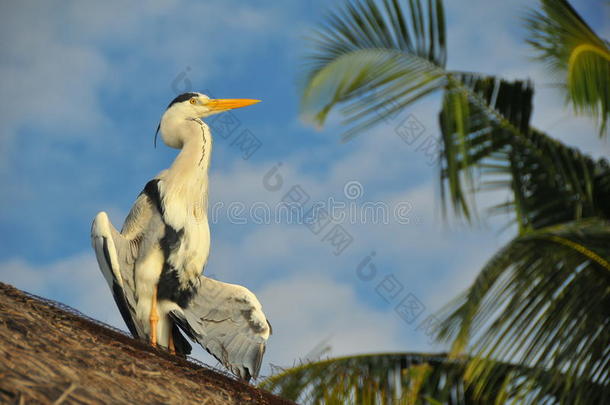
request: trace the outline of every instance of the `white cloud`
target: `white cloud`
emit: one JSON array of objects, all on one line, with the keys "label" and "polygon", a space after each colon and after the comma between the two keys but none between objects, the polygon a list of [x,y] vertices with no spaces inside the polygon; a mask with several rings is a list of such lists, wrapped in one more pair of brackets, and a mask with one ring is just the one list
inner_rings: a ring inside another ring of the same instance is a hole
[{"label": "white cloud", "polygon": [[0,90],[4,96],[0,101],[3,136],[1,140],[3,153],[10,152],[11,142],[17,131],[26,127],[35,128],[41,131],[55,131],[61,135],[73,135],[86,136],[90,131],[85,130],[93,126],[99,126],[105,119],[95,92],[107,73],[107,62],[97,49],[82,46],[58,40],[58,27],[45,17],[51,12],[51,4],[40,4],[42,9],[31,10],[20,3],[21,8],[15,5],[5,10],[2,27],[3,37],[10,38],[0,52],[3,62],[0,63]]},{"label": "white cloud", "polygon": [[392,350],[404,350],[409,347],[409,341],[400,335],[400,320],[390,313],[372,309],[357,296],[350,284],[334,281],[332,277],[318,274],[317,271],[304,271],[299,274],[295,274],[270,282],[257,293],[268,318],[272,324],[274,332],[269,341],[265,362],[285,367],[299,362],[319,343],[328,339],[328,343],[332,348],[332,356]]},{"label": "white cloud", "polygon": [[[151,76],[151,71],[161,69],[162,75],[167,74],[165,96],[172,90],[172,82],[180,72],[188,68],[190,83],[215,74],[236,74],[235,69],[245,69],[247,65],[240,62],[255,50],[252,45],[259,37],[272,35],[274,11],[235,3],[228,14],[225,3],[155,2],[126,4],[117,1],[98,3],[69,2],[58,7],[49,3],[36,3],[24,1],[3,7],[2,37],[10,38],[1,49],[0,76],[0,91],[3,95],[0,105],[0,124],[4,135],[0,140],[2,153],[12,152],[12,141],[16,133],[25,127],[37,130],[37,137],[49,131],[56,136],[77,135],[80,139],[106,130],[106,138],[116,131],[108,129],[114,124],[100,104],[100,92],[123,94],[134,79]],[[150,89],[139,93],[129,92],[121,97],[143,100],[151,98]],[[212,40],[221,32],[223,41]],[[118,58],[112,54],[118,51],[124,53]],[[225,63],[210,63],[224,58]]]}]

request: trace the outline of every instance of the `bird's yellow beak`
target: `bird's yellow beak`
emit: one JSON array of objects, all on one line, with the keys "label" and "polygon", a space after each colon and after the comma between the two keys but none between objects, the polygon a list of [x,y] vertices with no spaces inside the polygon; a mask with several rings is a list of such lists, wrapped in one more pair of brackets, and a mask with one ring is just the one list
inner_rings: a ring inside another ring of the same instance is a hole
[{"label": "bird's yellow beak", "polygon": [[247,106],[255,104],[262,100],[250,99],[210,99],[205,106],[209,107],[213,111],[223,111]]}]

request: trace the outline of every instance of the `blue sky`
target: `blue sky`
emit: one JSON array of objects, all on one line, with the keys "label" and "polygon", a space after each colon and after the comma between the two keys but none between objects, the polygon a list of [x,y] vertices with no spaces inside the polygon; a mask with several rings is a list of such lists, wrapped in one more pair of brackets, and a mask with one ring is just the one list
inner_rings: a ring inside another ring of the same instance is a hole
[{"label": "blue sky", "polygon": [[[322,131],[303,123],[298,114],[299,77],[307,32],[321,19],[330,2],[215,1],[191,2],[177,0],[140,2],[126,5],[121,2],[3,2],[0,6],[0,93],[0,182],[3,191],[0,206],[0,280],[65,303],[106,322],[124,328],[90,249],[89,231],[92,218],[99,210],[107,210],[118,228],[146,181],[168,166],[177,152],[161,145],[153,149],[154,130],[167,103],[184,90],[209,91],[216,97],[258,98],[264,102],[234,113],[232,134],[218,126],[211,171],[211,202],[222,213],[212,227],[212,251],[207,273],[225,281],[242,284],[255,291],[274,327],[265,362],[286,366],[305,356],[317,343],[327,338],[334,355],[368,352],[438,350],[418,324],[469,284],[482,265],[512,234],[498,232],[506,218],[483,220],[472,228],[453,220],[444,225],[439,212],[437,172],[420,142],[437,140],[438,97],[432,97],[347,144],[339,143],[341,117],[334,115]],[[608,156],[610,147],[596,138],[595,127],[586,119],[574,117],[552,86],[552,79],[532,60],[519,19],[530,2],[472,1],[447,4],[449,68],[532,79],[537,87],[533,125],[596,156]],[[316,235],[302,224],[238,222],[227,217],[228,206],[275,205],[297,184],[314,201],[333,199],[362,208],[365,203],[383,203],[392,210],[407,206],[404,224],[392,218],[388,224],[340,223],[354,241],[338,256],[322,232]],[[600,1],[578,1],[575,6],[604,38],[610,37],[609,8]],[[407,143],[395,131],[409,117],[415,118],[423,130],[418,142]],[[414,296],[423,306],[416,320],[406,321],[395,312],[397,304]],[[237,139],[245,131],[259,141],[261,146],[245,160]],[[264,184],[265,175],[276,166],[284,184],[279,191],[269,191]],[[371,253],[376,275],[367,281],[358,276],[358,267]],[[482,207],[504,200],[503,194],[480,197]],[[358,198],[352,199],[345,193],[346,183],[357,188]],[[394,285],[395,298],[380,292]]]}]

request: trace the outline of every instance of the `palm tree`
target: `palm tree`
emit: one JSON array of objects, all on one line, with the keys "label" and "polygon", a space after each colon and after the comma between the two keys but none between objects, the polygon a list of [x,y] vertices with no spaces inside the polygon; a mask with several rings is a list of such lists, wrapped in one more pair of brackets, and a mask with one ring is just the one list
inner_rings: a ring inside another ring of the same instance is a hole
[{"label": "palm tree", "polygon": [[[456,403],[504,403],[511,400],[521,403],[609,403],[610,396],[610,166],[605,159],[596,160],[531,126],[533,87],[530,82],[506,80],[478,73],[452,71],[446,67],[445,21],[442,0],[352,0],[330,15],[312,38],[314,50],[309,60],[302,103],[305,114],[322,126],[330,110],[337,107],[351,125],[343,135],[345,141],[382,120],[381,109],[392,115],[433,92],[443,92],[439,122],[442,139],[440,181],[444,206],[452,206],[456,215],[474,220],[473,193],[491,189],[509,190],[512,200],[490,209],[490,213],[510,212],[518,234],[485,265],[471,287],[441,310],[438,340],[451,343],[450,353],[437,355],[403,354],[356,356],[300,366],[264,381],[263,386],[287,397],[311,403]],[[608,42],[600,39],[565,0],[541,0],[541,10],[530,12],[526,20],[530,43],[563,85],[567,101],[580,113],[591,115],[598,122],[601,136],[607,135],[607,120],[610,113],[610,52]]]}]

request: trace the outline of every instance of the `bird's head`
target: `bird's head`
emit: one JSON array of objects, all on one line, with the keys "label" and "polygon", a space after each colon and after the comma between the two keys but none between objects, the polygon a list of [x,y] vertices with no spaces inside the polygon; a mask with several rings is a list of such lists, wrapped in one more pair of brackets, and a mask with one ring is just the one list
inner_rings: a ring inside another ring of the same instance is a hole
[{"label": "bird's head", "polygon": [[163,115],[159,124],[155,138],[155,145],[158,132],[161,131],[162,138],[167,145],[171,147],[180,147],[184,141],[179,133],[173,133],[177,126],[187,120],[203,118],[237,108],[248,106],[259,102],[261,100],[249,99],[213,99],[201,93],[193,92],[188,92],[178,96],[171,101]]}]

